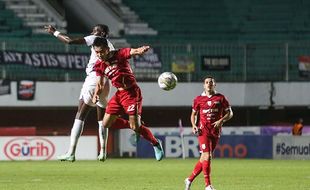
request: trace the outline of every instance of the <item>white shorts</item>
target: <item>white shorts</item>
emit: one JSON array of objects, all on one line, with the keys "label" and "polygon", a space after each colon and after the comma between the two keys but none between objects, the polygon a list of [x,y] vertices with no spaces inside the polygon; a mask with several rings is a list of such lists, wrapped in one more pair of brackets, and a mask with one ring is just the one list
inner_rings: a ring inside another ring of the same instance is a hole
[{"label": "white shorts", "polygon": [[102,108],[105,108],[107,104],[108,96],[103,97],[103,91],[99,96],[99,100],[95,105],[92,101],[93,96],[95,91],[97,78],[94,76],[88,75],[90,76],[87,76],[84,82],[83,86],[81,90],[79,99],[84,101],[84,103],[90,106],[95,107],[97,105]]}]

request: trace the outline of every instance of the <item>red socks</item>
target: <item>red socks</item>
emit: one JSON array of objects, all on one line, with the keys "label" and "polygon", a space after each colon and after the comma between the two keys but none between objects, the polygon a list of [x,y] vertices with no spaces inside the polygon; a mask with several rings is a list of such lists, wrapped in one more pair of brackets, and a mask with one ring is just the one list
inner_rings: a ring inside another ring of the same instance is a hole
[{"label": "red socks", "polygon": [[208,161],[204,160],[202,163],[202,168],[204,175],[206,187],[207,186],[211,184],[210,176],[211,170],[211,165],[210,167],[211,162],[210,160]]},{"label": "red socks", "polygon": [[157,143],[157,140],[149,129],[143,125],[141,125],[140,128],[140,135],[145,139],[150,142],[153,146],[157,145],[158,141]]},{"label": "red socks", "polygon": [[192,182],[201,172],[202,170],[202,164],[199,159],[195,166],[193,171],[192,172],[192,173],[188,179],[190,179],[188,180]]},{"label": "red socks", "polygon": [[[152,133],[146,126],[142,125],[141,124],[139,131],[140,135],[145,139],[150,142],[153,146],[158,144],[157,140]],[[111,127],[113,129],[130,129],[129,121],[122,118],[117,118],[113,123]]]}]

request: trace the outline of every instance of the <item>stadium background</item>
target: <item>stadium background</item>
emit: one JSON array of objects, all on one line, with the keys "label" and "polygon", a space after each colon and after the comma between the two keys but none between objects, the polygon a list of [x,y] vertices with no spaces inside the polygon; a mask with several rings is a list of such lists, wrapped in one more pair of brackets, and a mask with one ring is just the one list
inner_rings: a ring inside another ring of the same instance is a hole
[{"label": "stadium background", "polygon": [[[191,99],[200,93],[202,78],[206,75],[212,75],[217,79],[219,89],[224,91],[232,101],[234,118],[226,124],[230,128],[280,126],[291,127],[296,119],[303,118],[305,125],[309,125],[309,106],[310,25],[309,1],[303,0],[292,1],[288,0],[256,0],[252,1],[240,0],[236,3],[228,0],[198,0],[192,1],[162,0],[92,0],[88,1],[52,0],[41,1],[37,0],[1,0],[0,5],[0,30],[1,56],[0,70],[2,87],[0,99],[0,135],[18,135],[22,129],[36,129],[29,133],[41,136],[60,136],[69,135],[75,113],[79,89],[85,76],[83,69],[66,65],[53,66],[42,62],[52,55],[73,55],[84,56],[89,54],[89,48],[71,45],[65,45],[55,39],[55,37],[44,33],[43,26],[49,24],[56,26],[59,31],[78,36],[89,34],[92,26],[98,23],[104,23],[110,26],[111,32],[110,38],[116,47],[135,47],[142,44],[150,44],[154,51],[148,58],[131,60],[139,82],[148,90],[147,102],[144,107],[143,118],[153,128],[167,127],[176,128],[181,117],[184,127],[190,127],[189,118],[191,110]],[[161,93],[156,85],[156,77],[163,71],[174,71],[180,81],[176,91]],[[22,100],[17,97],[17,89],[19,82],[24,80],[32,81],[36,91],[33,100]],[[87,120],[83,135],[96,135],[98,130],[94,111]],[[112,135],[115,139],[110,144],[109,155],[120,156],[119,147],[120,133],[112,130]],[[38,58],[32,60],[34,64],[29,64],[26,54]],[[150,98],[151,94],[162,97],[155,101]],[[51,90],[43,97],[39,96],[43,90]],[[44,85],[49,82],[56,85]],[[63,97],[58,103],[58,96]],[[10,92],[6,89],[9,83]]]}]

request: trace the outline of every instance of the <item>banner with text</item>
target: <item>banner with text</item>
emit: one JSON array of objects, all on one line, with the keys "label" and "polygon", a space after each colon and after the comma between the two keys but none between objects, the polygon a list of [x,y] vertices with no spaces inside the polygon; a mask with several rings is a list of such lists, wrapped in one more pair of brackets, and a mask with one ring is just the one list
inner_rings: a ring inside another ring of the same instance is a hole
[{"label": "banner with text", "polygon": [[274,136],[273,139],[273,158],[276,159],[295,159],[310,160],[310,141],[309,137],[304,137],[296,136],[298,137],[290,136]]},{"label": "banner with text", "polygon": [[231,65],[230,62],[230,56],[202,56],[201,66],[201,70],[206,71],[225,71],[230,70]]},{"label": "banner with text", "polygon": [[[232,136],[222,136],[214,152],[214,157],[225,158],[272,158],[272,136],[253,136],[249,135],[245,136],[236,135]],[[182,140],[180,136],[156,136],[162,140],[165,153],[165,157],[172,158],[181,158],[183,153],[182,150]],[[200,156],[197,137],[195,136],[184,136],[184,143],[185,157],[198,157]],[[154,152],[151,144],[142,138],[141,140],[137,145],[137,157],[142,158],[154,158]]]},{"label": "banner with text", "polygon": [[[0,137],[0,160],[56,160],[58,155],[66,153],[69,147],[70,143],[70,136],[59,136],[55,137],[47,136],[9,136],[7,137]],[[80,138],[76,153],[76,159],[81,160],[96,160],[97,156],[97,136],[85,136]]]},{"label": "banner with text", "polygon": [[141,78],[144,79],[156,79],[160,73],[161,71],[162,66],[162,62],[160,56],[160,48],[150,48],[144,55],[140,56],[134,56],[133,59],[134,72],[136,76],[137,79]]},{"label": "banner with text", "polygon": [[0,52],[0,64],[20,64],[38,68],[51,68],[58,69],[79,70],[83,70],[85,69],[89,59],[89,54],[74,53],[33,53],[27,52],[7,51],[2,51],[4,52]]},{"label": "banner with text", "polygon": [[[135,133],[131,131],[133,130],[127,129],[122,129],[124,130],[119,130],[120,140],[119,146],[120,152],[120,156],[129,156],[131,157],[136,155],[136,148],[137,150],[135,139]],[[245,127],[223,127],[222,133],[223,137],[225,135],[260,135],[260,131],[261,127],[255,126],[257,127],[247,127],[243,126]],[[179,127],[159,127],[157,128],[150,128],[150,129],[153,133],[156,136],[176,136],[180,135],[180,131]],[[191,127],[187,127],[183,126],[183,132],[184,138],[190,138],[186,136],[191,136],[190,139],[194,138],[195,140],[196,136],[192,136],[191,137],[192,133]],[[171,137],[171,141],[173,138],[175,137]],[[187,142],[190,143],[192,142]]]}]

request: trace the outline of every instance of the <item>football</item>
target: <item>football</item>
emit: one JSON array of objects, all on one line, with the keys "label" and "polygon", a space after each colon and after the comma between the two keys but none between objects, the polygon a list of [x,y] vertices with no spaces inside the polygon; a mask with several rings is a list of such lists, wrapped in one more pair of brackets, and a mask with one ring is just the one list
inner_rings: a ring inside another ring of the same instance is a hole
[{"label": "football", "polygon": [[177,84],[177,79],[176,75],[171,72],[165,72],[161,74],[160,75],[158,78],[158,84],[160,88],[167,91],[171,90],[175,88]]}]

